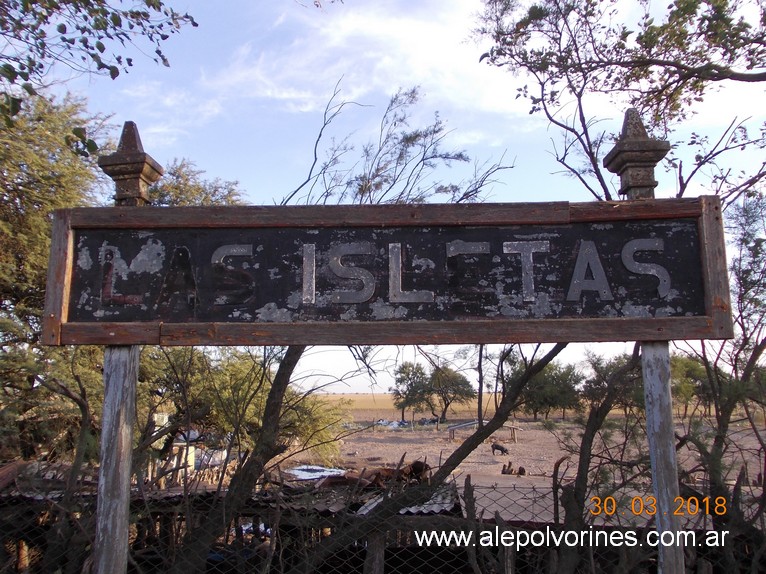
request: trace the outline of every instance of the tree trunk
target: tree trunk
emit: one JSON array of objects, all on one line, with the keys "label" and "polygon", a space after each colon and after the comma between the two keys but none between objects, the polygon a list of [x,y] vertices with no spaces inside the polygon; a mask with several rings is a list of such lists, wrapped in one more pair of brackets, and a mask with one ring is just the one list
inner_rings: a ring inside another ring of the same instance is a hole
[{"label": "tree trunk", "polygon": [[[585,511],[585,501],[590,475],[590,468],[593,445],[598,431],[602,426],[613,406],[619,392],[614,382],[638,365],[638,347],[636,343],[631,360],[621,368],[613,373],[607,384],[608,390],[600,405],[591,407],[581,440],[576,474],[574,483],[562,487],[560,499],[565,512],[563,530],[581,531],[585,529],[584,517]],[[558,571],[561,574],[574,574],[581,559],[581,548],[563,545],[560,548]]]}]

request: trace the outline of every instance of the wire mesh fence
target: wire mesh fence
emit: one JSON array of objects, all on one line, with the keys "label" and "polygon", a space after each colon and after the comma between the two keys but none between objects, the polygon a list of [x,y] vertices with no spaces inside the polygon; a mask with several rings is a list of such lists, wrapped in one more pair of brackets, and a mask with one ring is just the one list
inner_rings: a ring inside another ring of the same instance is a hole
[{"label": "wire mesh fence", "polygon": [[[214,543],[200,547],[198,533],[225,500],[223,493],[177,489],[136,493],[131,504],[129,573],[155,573],[177,571],[188,573],[300,572],[311,573],[519,573],[562,572],[583,573],[656,572],[659,543],[683,545],[688,573],[766,572],[763,511],[764,497],[762,486],[739,488],[735,496],[724,501],[711,499],[703,485],[685,494],[678,507],[681,534],[671,540],[657,540],[653,495],[636,487],[591,494],[576,514],[567,503],[574,485],[514,484],[472,485],[469,479],[435,487],[395,481],[374,487],[336,482],[266,485],[251,496],[235,519],[223,526]],[[0,496],[0,573],[90,572],[96,501],[93,483],[83,482],[76,497],[66,498],[54,477],[40,477],[33,488],[5,490]]]}]

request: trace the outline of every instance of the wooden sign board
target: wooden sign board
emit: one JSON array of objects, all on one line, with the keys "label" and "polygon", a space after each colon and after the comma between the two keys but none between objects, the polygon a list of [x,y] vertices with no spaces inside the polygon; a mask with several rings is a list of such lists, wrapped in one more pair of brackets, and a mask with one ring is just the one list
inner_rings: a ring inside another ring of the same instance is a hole
[{"label": "wooden sign board", "polygon": [[56,211],[43,334],[47,344],[279,345],[294,344],[419,344],[700,339],[732,336],[720,203],[714,196],[693,199],[571,204],[565,203],[436,205],[163,208],[86,208]]}]

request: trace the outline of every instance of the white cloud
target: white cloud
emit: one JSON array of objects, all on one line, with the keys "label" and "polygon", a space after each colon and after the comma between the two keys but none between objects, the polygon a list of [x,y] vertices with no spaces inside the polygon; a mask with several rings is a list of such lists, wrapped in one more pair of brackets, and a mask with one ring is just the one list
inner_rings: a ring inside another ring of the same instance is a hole
[{"label": "white cloud", "polygon": [[157,147],[170,147],[197,128],[204,126],[223,113],[223,103],[193,89],[176,87],[170,89],[165,82],[153,80],[133,83],[128,89],[120,90],[120,99],[127,103],[123,106],[131,109],[142,117],[142,134]]},{"label": "white cloud", "polygon": [[454,0],[450,2],[419,2],[415,12],[411,4],[346,4],[337,9],[314,12],[298,9],[288,13],[283,11],[278,19],[281,35],[255,39],[238,49],[223,67],[202,77],[202,84],[207,90],[215,89],[226,99],[264,98],[277,102],[286,109],[303,112],[320,110],[326,102],[328,91],[341,77],[345,98],[358,100],[371,93],[392,94],[397,88],[420,85],[434,107],[462,109],[499,113],[508,116],[526,113],[525,103],[515,101],[515,79],[501,70],[493,69],[479,63],[480,49],[466,41],[474,20],[472,11],[476,4]]}]

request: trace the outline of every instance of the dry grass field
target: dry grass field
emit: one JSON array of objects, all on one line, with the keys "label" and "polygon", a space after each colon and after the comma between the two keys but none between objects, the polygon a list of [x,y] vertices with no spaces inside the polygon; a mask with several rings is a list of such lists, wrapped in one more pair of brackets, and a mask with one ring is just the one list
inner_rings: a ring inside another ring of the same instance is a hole
[{"label": "dry grass field", "polygon": [[[448,413],[448,424],[422,426],[417,424],[398,428],[372,424],[378,420],[399,421],[402,413],[394,407],[391,395],[385,393],[327,394],[324,399],[343,401],[357,431],[345,437],[340,443],[336,466],[352,469],[382,467],[395,467],[404,455],[406,462],[424,458],[432,466],[437,466],[451,454],[464,438],[474,431],[473,426],[457,430],[451,438],[448,426],[477,419],[477,404],[459,405]],[[502,428],[464,460],[457,470],[457,475],[471,474],[481,484],[515,482],[550,483],[554,463],[566,454],[554,434],[545,429],[543,421],[533,421],[531,417],[521,414],[508,423],[517,428],[515,442],[510,428]],[[751,469],[763,468],[755,438],[745,425],[738,425],[732,432],[736,435],[737,443],[748,451],[745,457]],[[698,463],[697,459],[687,448],[679,452],[679,466],[690,469]],[[524,465],[526,472],[525,477],[500,475],[502,467],[510,462],[515,470]],[[576,436],[582,430],[570,421],[558,423],[558,434],[572,433]],[[294,464],[319,462],[307,452],[292,459]],[[508,455],[494,454],[490,448],[494,441],[508,448]],[[729,461],[735,474],[743,461],[738,455]],[[422,417],[430,417],[430,413],[415,413],[415,423]],[[571,479],[573,470],[569,462],[564,474]],[[676,421],[677,432],[682,435],[685,431],[679,420]],[[494,412],[491,408],[485,411],[485,419],[490,418]],[[492,395],[485,397],[485,403],[494,404]],[[412,421],[412,412],[406,410],[406,421]],[[621,417],[622,413],[614,412],[614,417]]]},{"label": "dry grass field", "polygon": [[[396,421],[401,419],[401,412],[394,407],[392,395],[385,393],[349,393],[347,394],[330,394],[323,396],[328,400],[334,400],[343,401],[348,403],[347,409],[353,418],[353,421],[359,424],[365,424],[382,419]],[[456,406],[448,412],[448,424],[477,419],[477,401],[473,400],[470,404]],[[484,397],[484,404],[485,420],[494,414],[493,396],[489,395]],[[430,417],[430,413],[415,413],[415,421],[423,417]],[[406,410],[406,418],[409,422],[412,417],[412,411]]]}]

